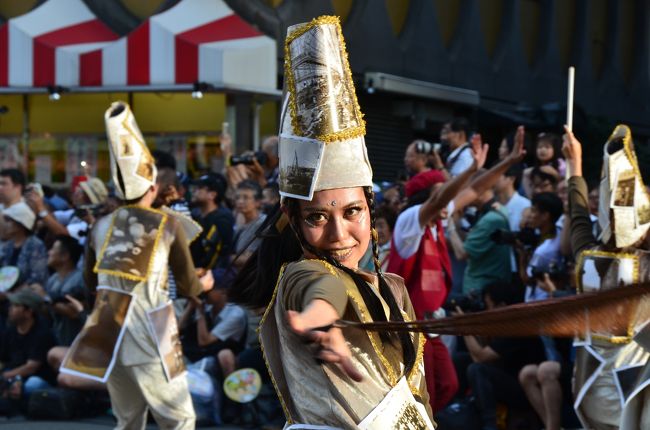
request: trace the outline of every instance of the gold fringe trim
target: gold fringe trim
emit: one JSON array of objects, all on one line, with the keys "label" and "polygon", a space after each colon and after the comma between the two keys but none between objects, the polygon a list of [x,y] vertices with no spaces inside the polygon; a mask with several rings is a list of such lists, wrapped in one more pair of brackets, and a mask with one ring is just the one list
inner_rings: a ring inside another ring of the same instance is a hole
[{"label": "gold fringe trim", "polygon": [[284,49],[285,61],[284,66],[285,76],[289,97],[289,106],[291,115],[293,131],[298,136],[305,137],[300,130],[297,113],[296,90],[295,82],[292,70],[290,44],[296,39],[317,26],[331,25],[335,26],[339,42],[339,49],[344,70],[345,76],[345,84],[352,97],[354,113],[358,120],[359,126],[337,132],[314,136],[313,138],[328,143],[336,141],[351,139],[366,135],[365,122],[356,96],[356,92],[353,84],[352,75],[349,65],[347,50],[340,23],[339,17],[335,16],[320,16],[298,28],[286,38]]},{"label": "gold fringe trim", "polygon": [[[582,278],[581,274],[583,270],[585,257],[600,257],[616,259],[624,258],[633,260],[633,282],[638,283],[640,279],[640,258],[637,254],[621,252],[612,252],[600,250],[585,250],[579,254],[576,264],[576,268],[575,273],[577,290],[579,294],[584,294],[584,289],[582,283]],[[592,335],[591,338],[607,342],[614,344],[626,344],[632,341],[634,334],[634,323],[630,322],[627,332],[627,336],[612,336]]]},{"label": "gold fringe trim", "polygon": [[[159,243],[164,231],[164,227],[168,219],[168,215],[162,211],[151,208],[147,208],[135,205],[126,205],[118,208],[113,213],[110,226],[93,270],[95,273],[111,275],[133,281],[140,282],[145,282],[150,275],[153,266],[154,256]],[[118,211],[124,209],[137,209],[152,212],[161,215],[161,219],[153,246],[153,250],[148,265],[145,276],[137,276],[129,273],[113,270],[99,268],[107,247],[114,228],[115,220]]]},{"label": "gold fringe trim", "polygon": [[293,425],[293,420],[290,415],[289,410],[278,386],[267,359],[266,354],[261,337],[261,328],[274,307],[279,287],[280,281],[284,273],[287,263],[285,263],[281,268],[274,289],[271,300],[264,313],[256,330],[257,331],[261,349],[266,367],[279,400],[288,423]]},{"label": "gold fringe trim", "polygon": [[324,260],[313,258],[314,259],[308,258],[310,259],[306,258],[305,260],[314,261],[322,264],[330,273],[332,275],[338,278],[340,278],[339,274],[336,268],[326,261]]},{"label": "gold fringe trim", "polygon": [[[416,344],[415,336],[418,336],[416,354],[416,359],[409,375],[408,376],[407,381],[411,390],[413,394],[419,395],[420,393],[419,387],[415,385],[415,380],[419,373],[419,369],[423,361],[423,357],[424,347],[427,339],[425,333],[412,333],[412,341]],[[410,323],[411,319],[405,312],[402,312],[405,321]],[[421,377],[424,377],[424,373],[422,373]]]},{"label": "gold fringe trim", "polygon": [[[392,389],[397,384],[398,378],[395,370],[383,353],[383,348],[380,347],[381,343],[381,340],[377,332],[366,331],[372,346],[387,374],[388,382]],[[365,309],[352,293],[348,290],[348,298],[353,302],[359,313],[363,322],[371,322],[371,320]]]}]

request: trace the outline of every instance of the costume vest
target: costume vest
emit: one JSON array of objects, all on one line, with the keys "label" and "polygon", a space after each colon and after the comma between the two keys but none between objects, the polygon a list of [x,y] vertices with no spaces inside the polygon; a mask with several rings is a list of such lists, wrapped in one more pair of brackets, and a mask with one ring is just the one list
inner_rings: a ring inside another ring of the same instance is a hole
[{"label": "costume vest", "polygon": [[441,221],[437,221],[436,227],[438,234],[437,241],[433,236],[430,228],[426,227],[418,249],[416,253],[405,259],[400,256],[393,241],[391,245],[388,272],[397,274],[403,277],[418,319],[424,319],[425,313],[435,312],[444,302],[451,288],[451,265]]},{"label": "costume vest", "polygon": [[[648,329],[641,325],[650,319],[650,298],[641,298],[628,327],[618,327],[615,333],[593,333],[587,338],[576,341],[576,369],[574,383],[575,408],[578,416],[586,428],[602,428],[603,425],[618,426],[622,429],[634,429],[638,428],[641,411],[650,407],[645,400],[644,389],[650,381],[650,369],[648,364],[650,343]],[[591,292],[614,288],[625,288],[626,285],[650,280],[650,253],[638,249],[628,248],[624,251],[611,252],[606,250],[602,245],[593,249],[580,252],[576,266],[577,286],[579,292]]]},{"label": "costume vest", "polygon": [[[353,381],[334,364],[316,362],[311,346],[289,328],[286,318],[286,310],[283,297],[294,285],[294,281],[308,277],[329,278],[329,282],[343,282],[349,301],[342,319],[367,322],[372,320],[354,281],[344,272],[320,260],[304,260],[287,264],[280,273],[274,296],[261,321],[259,331],[261,345],[270,374],[286,416],[288,424],[305,423],[339,429],[362,428],[400,429],[405,428],[429,429],[433,427],[420,422],[420,415],[412,413],[412,406],[406,406],[404,396],[399,395],[388,405],[384,404],[401,382],[418,400],[422,409],[428,402],[422,360],[425,337],[419,333],[412,333],[412,340],[417,348],[415,366],[409,374],[400,378],[402,371],[402,351],[397,341],[383,341],[378,333],[351,328],[341,328],[351,352],[351,360],[364,379],[360,382]],[[386,280],[406,320],[411,320],[414,314],[404,287],[399,276],[387,275]],[[362,426],[377,414],[380,425]],[[369,280],[375,277],[367,272],[361,276]],[[387,313],[388,307],[382,298],[378,296]],[[306,426],[296,426],[301,429]]]},{"label": "costume vest", "polygon": [[64,361],[61,371],[103,382],[107,381],[114,364],[130,366],[161,362],[169,380],[182,373],[184,366],[176,319],[167,293],[168,261],[171,246],[175,239],[176,224],[187,230],[190,237],[195,237],[198,230],[191,220],[181,221],[182,216],[169,210],[157,210],[133,206],[124,206],[96,222],[88,242],[98,254],[94,271],[97,275],[98,284],[97,297],[94,308],[81,332],[74,341]]}]

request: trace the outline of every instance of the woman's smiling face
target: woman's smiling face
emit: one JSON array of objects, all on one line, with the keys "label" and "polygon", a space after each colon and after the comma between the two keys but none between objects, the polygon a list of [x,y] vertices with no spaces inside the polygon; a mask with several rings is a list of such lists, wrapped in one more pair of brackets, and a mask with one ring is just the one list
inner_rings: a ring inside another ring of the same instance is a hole
[{"label": "woman's smiling face", "polygon": [[312,246],[349,268],[357,269],[359,262],[367,250],[370,240],[370,214],[365,195],[362,187],[355,187],[320,191],[314,193],[312,201],[300,201],[300,226],[305,240]]}]

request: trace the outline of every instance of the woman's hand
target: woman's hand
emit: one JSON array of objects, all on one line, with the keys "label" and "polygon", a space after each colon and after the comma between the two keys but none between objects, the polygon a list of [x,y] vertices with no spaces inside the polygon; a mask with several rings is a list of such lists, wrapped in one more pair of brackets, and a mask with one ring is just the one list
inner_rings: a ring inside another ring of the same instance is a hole
[{"label": "woman's hand", "polygon": [[480,170],[484,165],[486,161],[489,148],[489,144],[483,144],[481,136],[479,133],[475,133],[472,137],[470,142],[471,146],[472,156],[474,160],[474,166],[475,170]]},{"label": "woman's hand", "polygon": [[571,176],[582,176],[582,147],[580,142],[575,137],[571,130],[565,125],[565,133],[563,136],[563,144],[562,151],[565,157],[567,165],[567,175],[570,179]]},{"label": "woman's hand", "polygon": [[287,311],[287,319],[291,330],[316,347],[315,357],[325,362],[334,363],[342,369],[349,377],[358,382],[362,380],[362,375],[356,368],[351,359],[351,353],[340,328],[330,327],[339,317],[337,312],[333,306],[324,300],[315,299],[301,313],[294,311]]}]

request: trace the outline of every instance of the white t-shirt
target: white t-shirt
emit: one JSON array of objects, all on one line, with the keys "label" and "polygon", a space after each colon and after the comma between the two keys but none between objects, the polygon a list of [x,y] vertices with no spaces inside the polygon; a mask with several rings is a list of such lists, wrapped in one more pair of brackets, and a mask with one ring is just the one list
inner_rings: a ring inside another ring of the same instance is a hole
[{"label": "white t-shirt", "polygon": [[[393,233],[393,240],[397,251],[401,258],[406,259],[414,255],[417,251],[420,245],[421,240],[425,232],[425,227],[421,226],[419,220],[419,211],[422,205],[420,204],[411,207],[405,210],[398,216]],[[435,240],[437,238],[437,228],[434,226],[429,228]]]},{"label": "white t-shirt", "polygon": [[472,152],[471,148],[467,148],[468,144],[462,145],[451,152],[447,158],[448,162],[451,160],[455,160],[452,164],[448,166],[448,171],[451,176],[454,177],[459,175],[465,171],[470,168],[473,162]]},{"label": "white t-shirt", "polygon": [[510,200],[504,205],[507,211],[510,227],[511,231],[515,232],[520,230],[520,226],[522,214],[525,209],[531,206],[531,201],[527,198],[521,195],[516,191],[512,196]]},{"label": "white t-shirt", "polygon": [[[562,258],[560,249],[561,237],[561,230],[557,230],[554,237],[544,240],[534,251],[533,255],[530,260],[527,269],[527,275],[532,277],[532,268],[536,267],[546,271],[552,264],[556,266],[560,264]],[[548,298],[549,294],[541,288],[537,287],[527,286],[525,296],[525,302],[541,300]]]}]

